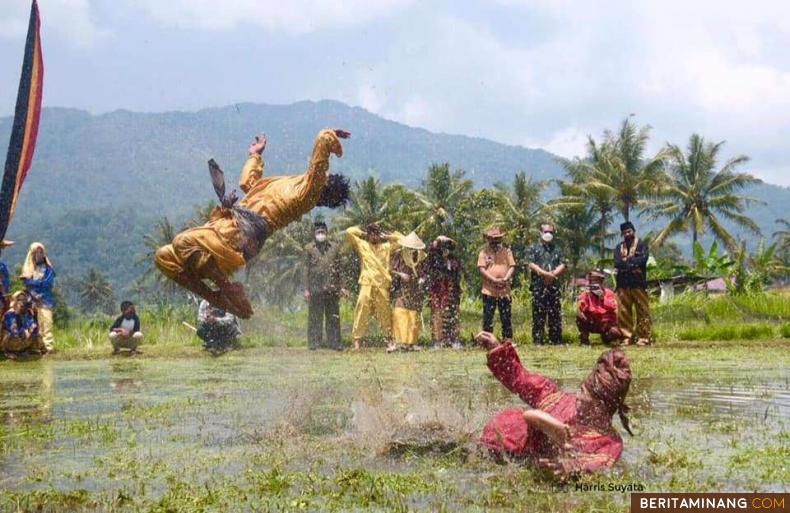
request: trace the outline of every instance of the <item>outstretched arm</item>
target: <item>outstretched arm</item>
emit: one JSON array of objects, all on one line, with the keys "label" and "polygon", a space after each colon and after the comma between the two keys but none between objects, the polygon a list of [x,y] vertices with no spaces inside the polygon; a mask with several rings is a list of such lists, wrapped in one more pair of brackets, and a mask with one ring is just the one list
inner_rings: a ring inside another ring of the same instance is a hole
[{"label": "outstretched arm", "polygon": [[325,129],[320,131],[316,138],[313,151],[305,175],[310,179],[325,176],[328,172],[330,155],[334,154],[338,157],[342,157],[343,153],[342,145],[339,139],[345,139],[350,137],[350,132],[340,129]]},{"label": "outstretched arm", "polygon": [[258,180],[262,177],[264,168],[264,163],[262,158],[262,154],[265,149],[267,142],[266,134],[262,134],[255,137],[248,150],[249,156],[241,172],[240,187],[244,193],[247,193]]},{"label": "outstretched arm", "polygon": [[[516,394],[531,407],[536,408],[547,395],[558,391],[557,385],[549,379],[539,374],[527,371],[522,365],[515,349],[510,343],[502,343],[490,350],[487,356],[488,366],[492,373],[507,389]],[[488,334],[479,334],[477,339],[490,339],[494,335]],[[491,348],[492,344],[485,344],[487,348]]]}]

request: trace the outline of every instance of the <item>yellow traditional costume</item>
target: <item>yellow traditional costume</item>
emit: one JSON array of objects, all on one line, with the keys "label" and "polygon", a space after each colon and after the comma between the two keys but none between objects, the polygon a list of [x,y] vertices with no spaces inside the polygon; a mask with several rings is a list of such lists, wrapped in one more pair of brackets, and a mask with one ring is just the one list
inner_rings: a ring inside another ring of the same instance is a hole
[{"label": "yellow traditional costume", "polygon": [[392,311],[392,327],[393,339],[396,343],[411,347],[417,343],[422,327],[422,321],[421,314],[424,301],[426,285],[426,273],[423,263],[427,255],[424,251],[425,245],[414,231],[399,240],[400,250],[393,255],[390,265],[394,288],[394,305]]},{"label": "yellow traditional costume", "polygon": [[[226,277],[243,267],[247,261],[257,253],[264,239],[293,221],[297,220],[316,206],[327,182],[330,153],[342,157],[342,146],[335,131],[326,129],[320,132],[317,137],[307,171],[301,175],[287,176],[263,177],[264,162],[260,154],[251,154],[242,169],[240,187],[247,195],[234,207],[219,206],[214,209],[205,225],[187,230],[178,234],[171,243],[158,249],[155,257],[156,265],[165,275],[240,317],[247,318],[252,313],[245,296],[246,308],[239,308],[237,304],[223,304],[221,295],[205,293],[195,279],[207,278],[214,279],[216,274],[210,266],[213,262]],[[251,235],[244,230],[244,219],[239,217],[239,212],[265,222],[263,229]]]},{"label": "yellow traditional costume", "polygon": [[392,279],[389,270],[389,265],[392,254],[399,248],[398,241],[403,235],[395,231],[388,235],[385,241],[375,244],[368,241],[363,230],[356,226],[346,229],[347,238],[360,259],[360,275],[359,279],[360,289],[355,311],[352,332],[353,340],[358,341],[366,336],[371,315],[377,318],[385,338],[390,339],[392,328],[390,302],[390,287]]}]

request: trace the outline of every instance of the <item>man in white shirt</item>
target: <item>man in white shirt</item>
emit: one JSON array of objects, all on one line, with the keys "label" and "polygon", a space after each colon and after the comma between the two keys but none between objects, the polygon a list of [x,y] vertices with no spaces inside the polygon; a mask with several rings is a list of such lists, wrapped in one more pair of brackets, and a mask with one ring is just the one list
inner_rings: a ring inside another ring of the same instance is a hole
[{"label": "man in white shirt", "polygon": [[109,337],[113,347],[113,354],[119,354],[122,349],[128,349],[131,356],[137,354],[137,348],[143,337],[141,330],[139,317],[136,315],[135,306],[131,301],[123,301],[121,304],[121,314],[114,322],[110,330]]}]

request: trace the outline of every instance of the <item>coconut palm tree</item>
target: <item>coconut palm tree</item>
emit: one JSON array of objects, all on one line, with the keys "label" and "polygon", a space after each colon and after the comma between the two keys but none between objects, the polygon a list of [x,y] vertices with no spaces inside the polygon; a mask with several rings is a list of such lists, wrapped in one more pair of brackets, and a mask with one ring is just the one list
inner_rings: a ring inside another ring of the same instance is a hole
[{"label": "coconut palm tree", "polygon": [[577,157],[571,160],[565,159],[559,159],[571,182],[557,181],[562,193],[560,197],[549,204],[556,208],[579,208],[590,207],[597,213],[598,219],[597,239],[599,246],[599,259],[605,259],[607,255],[606,240],[608,236],[608,228],[612,221],[612,215],[616,207],[617,202],[615,190],[608,183],[612,181],[609,177],[613,176],[616,172],[614,168],[618,166],[617,158],[610,144],[598,145],[593,138],[589,136],[587,146],[587,157],[583,159]]},{"label": "coconut palm tree", "polygon": [[669,237],[678,233],[691,232],[693,247],[701,235],[709,228],[716,239],[722,242],[733,254],[737,249],[736,240],[722,224],[723,218],[757,234],[761,232],[754,221],[743,213],[746,206],[756,201],[736,193],[748,186],[761,181],[749,174],[737,172],[736,168],[748,161],[748,157],[741,155],[727,160],[721,168],[716,171],[717,161],[724,142],[706,143],[703,137],[693,133],[690,139],[686,153],[676,145],[668,145],[667,151],[670,174],[664,186],[658,190],[658,201],[649,210],[654,219],[669,218],[668,225],[654,238],[654,245],[660,245]]},{"label": "coconut palm tree", "polygon": [[352,226],[362,226],[372,223],[381,223],[391,228],[400,228],[399,223],[403,221],[403,214],[411,210],[403,206],[414,201],[413,193],[401,185],[391,185],[384,187],[379,180],[373,177],[369,177],[363,180],[355,182],[354,186],[350,194],[350,203],[348,208],[334,218],[334,224],[342,229]]},{"label": "coconut palm tree", "polygon": [[501,206],[497,211],[497,221],[502,227],[512,242],[512,248],[516,254],[523,254],[532,239],[536,237],[538,225],[550,217],[550,207],[541,200],[541,194],[549,183],[545,181],[534,181],[523,172],[519,172],[515,175],[512,187],[501,183],[494,184],[495,191],[499,193]]},{"label": "coconut palm tree", "polygon": [[779,225],[780,229],[774,232],[772,236],[778,245],[777,251],[785,261],[790,253],[790,223],[785,219],[778,219],[774,222]]},{"label": "coconut palm tree", "polygon": [[427,171],[427,175],[420,189],[416,194],[417,201],[415,207],[411,212],[411,217],[420,222],[416,229],[425,240],[430,240],[439,235],[455,237],[456,214],[459,205],[468,198],[473,188],[473,182],[465,177],[465,172],[461,170],[451,171],[448,163],[441,164],[432,164]]},{"label": "coconut palm tree", "polygon": [[83,307],[88,311],[94,311],[101,308],[105,310],[112,307],[112,303],[114,295],[113,289],[106,275],[94,268],[90,268],[77,285],[79,296]]},{"label": "coconut palm tree", "polygon": [[136,260],[135,264],[141,266],[145,267],[143,274],[138,278],[137,283],[138,288],[145,288],[149,286],[157,292],[162,292],[165,298],[171,298],[176,295],[179,289],[177,284],[160,273],[154,263],[154,253],[160,247],[171,243],[176,234],[176,230],[170,220],[165,216],[158,221],[151,232],[147,234],[143,237],[143,243],[147,250],[143,255]]},{"label": "coconut palm tree", "polygon": [[628,116],[622,123],[618,132],[614,133],[608,131],[604,131],[604,145],[609,147],[614,157],[610,171],[599,176],[590,176],[590,183],[610,187],[619,210],[626,221],[630,220],[630,215],[633,208],[639,206],[650,196],[655,187],[663,183],[664,177],[663,169],[666,156],[664,151],[659,151],[655,156],[646,158],[645,153],[651,127],[647,125],[639,127],[632,123],[632,116]]},{"label": "coconut palm tree", "polygon": [[569,261],[571,277],[577,276],[579,264],[589,250],[595,249],[598,245],[598,240],[600,236],[600,226],[598,222],[598,214],[592,206],[583,205],[579,206],[568,206],[558,209],[556,216],[557,229],[560,234],[559,243],[564,249]]}]

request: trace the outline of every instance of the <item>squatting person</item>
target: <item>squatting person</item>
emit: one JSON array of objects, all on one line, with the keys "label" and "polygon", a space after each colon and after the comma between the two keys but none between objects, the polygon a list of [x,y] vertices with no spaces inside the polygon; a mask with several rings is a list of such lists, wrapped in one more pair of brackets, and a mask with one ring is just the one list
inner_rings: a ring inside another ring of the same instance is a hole
[{"label": "squatting person", "polygon": [[139,345],[143,338],[140,320],[136,312],[135,305],[130,301],[123,301],[120,306],[121,311],[121,315],[117,317],[110,329],[109,336],[110,341],[113,347],[113,355],[119,354],[122,349],[127,349],[132,356],[136,354]]}]

